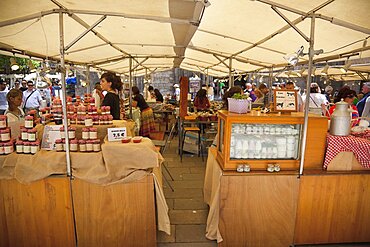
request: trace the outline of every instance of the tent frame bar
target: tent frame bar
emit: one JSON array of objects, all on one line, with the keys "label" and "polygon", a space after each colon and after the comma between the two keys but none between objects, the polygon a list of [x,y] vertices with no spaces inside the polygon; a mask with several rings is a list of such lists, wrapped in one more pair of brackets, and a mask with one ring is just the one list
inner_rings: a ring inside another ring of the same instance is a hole
[{"label": "tent frame bar", "polygon": [[309,42],[309,38],[295,25],[281,12],[274,6],[271,6],[272,9],[282,18],[297,32],[308,42]]},{"label": "tent frame bar", "polygon": [[3,27],[19,23],[35,19],[40,19],[45,16],[52,14],[59,13],[59,10],[54,10],[55,9],[51,10],[43,11],[36,13],[32,14],[16,18],[0,22],[0,28]]},{"label": "tent frame bar", "polygon": [[66,46],[65,47],[65,51],[66,51],[70,48],[81,39],[94,28],[98,25],[104,20],[106,19],[106,16],[102,16],[100,19],[93,24],[77,37],[70,43]]}]

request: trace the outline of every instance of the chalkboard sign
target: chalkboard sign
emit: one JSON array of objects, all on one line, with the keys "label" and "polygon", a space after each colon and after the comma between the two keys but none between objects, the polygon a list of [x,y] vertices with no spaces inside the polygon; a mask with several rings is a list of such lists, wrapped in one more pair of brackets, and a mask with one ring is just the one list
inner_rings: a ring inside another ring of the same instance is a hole
[{"label": "chalkboard sign", "polygon": [[293,90],[280,90],[276,89],[275,91],[274,89],[274,107],[275,111],[286,112],[296,112],[298,108],[297,95],[297,91]]}]

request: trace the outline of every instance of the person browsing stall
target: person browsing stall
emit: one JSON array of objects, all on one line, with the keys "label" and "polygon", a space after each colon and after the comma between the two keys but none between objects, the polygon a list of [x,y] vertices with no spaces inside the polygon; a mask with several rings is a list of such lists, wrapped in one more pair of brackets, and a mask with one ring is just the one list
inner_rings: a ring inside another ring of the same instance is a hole
[{"label": "person browsing stall", "polygon": [[7,90],[5,81],[2,79],[0,79],[0,115],[3,115],[6,110],[8,107],[8,103],[6,97],[8,90]]},{"label": "person browsing stall", "polygon": [[135,107],[139,107],[141,112],[141,124],[139,133],[140,135],[145,137],[149,137],[150,133],[155,131],[154,115],[152,110],[146,102],[143,96],[144,95],[141,95],[139,90],[137,86],[133,86],[132,89],[133,96],[132,106]]},{"label": "person browsing stall", "polygon": [[27,90],[23,92],[23,107],[24,111],[26,114],[31,110],[35,110],[38,112],[39,109],[42,101],[42,97],[40,91],[34,88],[34,84],[32,81],[28,81],[27,84],[28,89]]},{"label": "person browsing stall", "polygon": [[367,100],[370,96],[370,82],[367,82],[363,84],[362,91],[364,94],[363,98],[358,102],[356,106],[357,106],[360,117],[361,116],[363,115],[363,111],[365,106],[365,104]]},{"label": "person browsing stall", "polygon": [[105,72],[107,73],[103,73],[100,79],[100,83],[102,90],[107,92],[107,93],[104,98],[101,105],[104,106],[109,106],[110,108],[110,113],[113,117],[114,120],[119,120],[120,118],[120,100],[118,94],[122,89],[123,85],[119,77],[118,77],[114,74],[110,72]]},{"label": "person browsing stall", "polygon": [[207,96],[207,91],[204,89],[200,89],[197,93],[195,98],[194,101],[194,108],[198,111],[204,111],[209,109],[210,107],[210,103]]},{"label": "person browsing stall", "polygon": [[7,121],[10,122],[16,122],[24,119],[25,115],[25,114],[22,108],[21,109],[23,95],[22,91],[18,89],[11,89],[8,93],[6,97],[8,102],[8,109],[5,111],[4,115],[8,116],[7,117]]},{"label": "person browsing stall", "polygon": [[154,89],[154,94],[157,102],[159,102],[163,103],[164,99],[163,100],[163,96],[158,89]]}]

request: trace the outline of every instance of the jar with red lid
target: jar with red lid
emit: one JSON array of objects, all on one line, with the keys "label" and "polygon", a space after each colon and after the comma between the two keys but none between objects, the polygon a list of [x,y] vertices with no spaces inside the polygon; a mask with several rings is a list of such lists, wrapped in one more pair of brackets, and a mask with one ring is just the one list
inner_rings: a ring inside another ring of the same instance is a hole
[{"label": "jar with red lid", "polygon": [[100,115],[99,118],[99,125],[104,125],[104,115]]},{"label": "jar with red lid", "polygon": [[66,151],[66,140],[64,139],[63,138],[62,143],[63,151]]},{"label": "jar with red lid", "polygon": [[93,150],[93,141],[91,140],[87,140],[86,143],[86,151],[88,152],[92,152]]},{"label": "jar with red lid", "polygon": [[79,148],[80,152],[86,152],[86,141],[84,140],[79,140]]},{"label": "jar with red lid", "polygon": [[0,155],[4,155],[5,154],[4,151],[5,153],[4,148],[4,144],[2,143],[0,143]]},{"label": "jar with red lid", "polygon": [[76,123],[77,117],[77,116],[78,115],[74,114],[70,116],[71,118],[71,122],[70,120],[71,124],[76,124],[77,122]]},{"label": "jar with red lid", "polygon": [[14,150],[13,143],[11,142],[6,142],[2,145],[4,145],[4,154],[9,154],[13,152],[14,152]]},{"label": "jar with red lid", "polygon": [[28,130],[25,128],[21,128],[21,140],[26,141],[28,140]]},{"label": "jar with red lid", "polygon": [[99,116],[97,115],[93,115],[93,125],[99,125]]},{"label": "jar with red lid", "polygon": [[10,129],[8,128],[4,128],[6,129],[0,130],[0,140],[4,142],[5,141],[9,141],[10,139]]},{"label": "jar with red lid", "polygon": [[64,126],[63,126],[61,127],[60,128],[60,135],[61,139],[65,139],[65,135]]},{"label": "jar with red lid", "polygon": [[84,140],[88,140],[89,138],[89,128],[83,128],[82,131],[82,139]]},{"label": "jar with red lid", "polygon": [[93,140],[93,151],[95,152],[99,152],[101,150],[100,145],[100,140]]},{"label": "jar with red lid", "polygon": [[68,96],[66,99],[67,101],[67,105],[72,105],[72,97]]},{"label": "jar with red lid", "polygon": [[37,131],[34,127],[33,129],[29,129],[28,132],[28,141],[32,142],[35,141],[36,141],[36,135]]},{"label": "jar with red lid", "polygon": [[97,128],[89,128],[89,139],[97,139],[98,137],[97,132]]},{"label": "jar with red lid", "polygon": [[70,139],[74,139],[76,136],[76,128],[74,127],[69,127],[68,130],[68,138]]},{"label": "jar with red lid", "polygon": [[90,104],[91,106],[95,106],[95,98],[90,98]]},{"label": "jar with red lid", "polygon": [[23,153],[23,141],[19,140],[17,141],[16,142],[16,152],[19,153]]},{"label": "jar with red lid", "polygon": [[63,146],[62,139],[56,139],[55,142],[55,147],[57,152],[62,152],[63,150]]},{"label": "jar with red lid", "polygon": [[108,124],[111,125],[113,124],[113,116],[112,115],[108,115]]},{"label": "jar with red lid", "polygon": [[39,148],[39,143],[40,145],[39,141],[35,141],[37,142],[31,142],[30,145],[30,152],[31,154],[35,154],[37,153]]},{"label": "jar with red lid", "polygon": [[106,106],[101,106],[100,110],[101,108],[101,114],[104,115],[106,114]]},{"label": "jar with red lid", "polygon": [[5,115],[0,115],[0,129],[8,127],[7,126],[7,116]]},{"label": "jar with red lid", "polygon": [[108,115],[105,115],[103,119],[103,123],[104,125],[108,125],[109,124]]},{"label": "jar with red lid", "polygon": [[27,142],[23,142],[23,153],[28,154],[30,153],[30,142],[26,141]]},{"label": "jar with red lid", "polygon": [[25,119],[25,128],[33,128],[33,120],[34,120],[33,116],[26,116]]},{"label": "jar with red lid", "polygon": [[70,151],[75,152],[79,151],[78,150],[78,140],[74,139],[72,140],[70,140]]}]

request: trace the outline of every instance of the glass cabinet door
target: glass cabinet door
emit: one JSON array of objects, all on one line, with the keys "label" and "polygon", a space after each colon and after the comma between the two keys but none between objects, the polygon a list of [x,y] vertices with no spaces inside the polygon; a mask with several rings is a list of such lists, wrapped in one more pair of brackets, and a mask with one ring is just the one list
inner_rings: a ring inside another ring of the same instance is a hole
[{"label": "glass cabinet door", "polygon": [[218,149],[222,154],[224,151],[223,152],[224,148],[224,120],[222,119],[220,119],[220,126],[218,132],[219,133],[218,140]]},{"label": "glass cabinet door", "polygon": [[288,124],[245,124],[236,123],[232,124],[230,146],[230,160],[249,159],[299,159],[299,141],[301,130],[301,125],[299,124],[294,125]]}]

